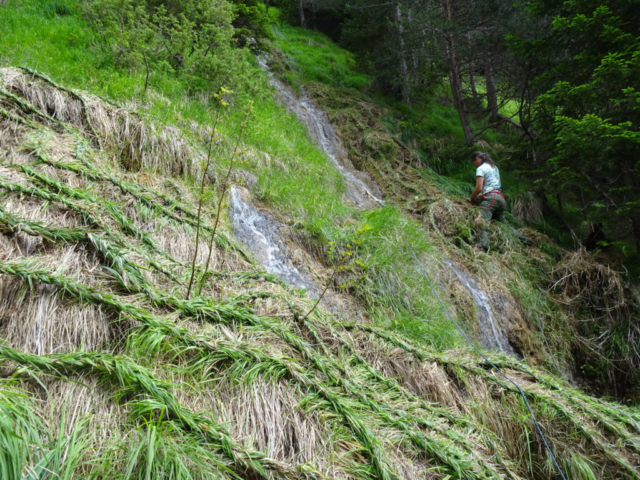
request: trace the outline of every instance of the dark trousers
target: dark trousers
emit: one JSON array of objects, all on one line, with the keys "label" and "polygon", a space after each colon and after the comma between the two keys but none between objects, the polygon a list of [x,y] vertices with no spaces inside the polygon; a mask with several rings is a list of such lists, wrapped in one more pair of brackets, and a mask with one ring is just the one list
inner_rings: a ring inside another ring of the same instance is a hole
[{"label": "dark trousers", "polygon": [[[489,248],[489,226],[492,219],[507,225],[505,217],[506,202],[503,196],[496,192],[490,192],[485,195],[479,206],[480,210],[480,214],[484,221],[483,229],[480,236],[480,242],[482,247],[486,252]],[[511,227],[515,235],[526,245],[531,245],[531,241],[522,235],[516,230]]]}]

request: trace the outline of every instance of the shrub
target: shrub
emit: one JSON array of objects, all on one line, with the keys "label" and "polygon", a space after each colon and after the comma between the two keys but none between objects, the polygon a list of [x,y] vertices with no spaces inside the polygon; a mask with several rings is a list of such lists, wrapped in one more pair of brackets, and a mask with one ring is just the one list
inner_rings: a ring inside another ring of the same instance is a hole
[{"label": "shrub", "polygon": [[232,24],[235,18],[233,7],[227,0],[208,1],[204,0],[190,0],[178,2],[159,2],[152,0],[93,0],[85,6],[85,12],[91,19],[104,48],[111,49],[115,57],[116,65],[126,69],[147,68],[172,71],[188,79],[192,91],[210,91],[211,83],[232,84],[241,73],[243,64],[242,51],[233,45],[234,28]]},{"label": "shrub", "polygon": [[73,9],[64,3],[53,1],[43,3],[42,8],[42,15],[46,17],[63,16],[69,16],[74,14]]}]

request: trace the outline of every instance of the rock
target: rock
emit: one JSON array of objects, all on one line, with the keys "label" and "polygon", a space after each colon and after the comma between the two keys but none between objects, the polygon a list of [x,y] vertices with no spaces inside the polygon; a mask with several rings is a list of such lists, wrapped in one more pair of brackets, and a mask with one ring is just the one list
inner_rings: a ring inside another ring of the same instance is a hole
[{"label": "rock", "polygon": [[238,169],[232,171],[230,175],[230,182],[246,187],[248,190],[252,190],[256,186],[258,181],[256,176],[249,172],[242,169]]}]

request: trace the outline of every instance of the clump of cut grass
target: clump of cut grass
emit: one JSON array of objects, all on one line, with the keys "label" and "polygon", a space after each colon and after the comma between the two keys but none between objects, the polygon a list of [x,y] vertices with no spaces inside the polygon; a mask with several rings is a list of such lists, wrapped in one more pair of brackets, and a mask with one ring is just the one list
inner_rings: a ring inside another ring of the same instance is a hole
[{"label": "clump of cut grass", "polygon": [[520,220],[524,220],[530,223],[539,223],[544,220],[543,209],[543,205],[541,197],[534,192],[526,192],[514,197],[511,201],[511,211],[514,216]]},{"label": "clump of cut grass", "polygon": [[622,280],[619,272],[613,270],[611,266],[599,264],[584,248],[576,252],[568,253],[553,269],[553,283],[550,289],[561,296],[564,302],[587,309],[595,309],[615,319],[623,314],[629,303],[626,297]]},{"label": "clump of cut grass", "polygon": [[[560,303],[568,307],[577,315],[587,317],[577,327],[578,336],[574,339],[577,348],[588,358],[592,358],[588,367],[594,369],[593,374],[601,380],[605,378],[614,385],[636,375],[640,368],[640,352],[637,346],[640,339],[639,333],[632,320],[636,307],[633,299],[627,290],[621,273],[615,270],[609,265],[598,262],[587,250],[583,248],[575,252],[568,253],[552,268],[550,290]],[[628,366],[626,372],[611,368],[611,361],[622,361]]]},{"label": "clump of cut grass", "polygon": [[20,70],[6,67],[0,74],[3,90],[18,95],[37,108],[58,121],[72,124],[82,130],[87,137],[99,138],[103,148],[110,150],[120,158],[125,169],[129,171],[140,171],[140,169],[165,172],[172,175],[197,175],[199,167],[199,152],[183,131],[171,126],[164,126],[146,119],[125,109],[120,109],[96,97],[85,98],[80,94],[67,89],[61,89],[51,80],[31,70]]},{"label": "clump of cut grass", "polygon": [[126,388],[133,388],[148,395],[151,402],[139,401],[135,407],[147,414],[158,411],[163,412],[172,417],[188,431],[192,431],[203,436],[221,453],[232,459],[239,471],[250,470],[265,478],[267,470],[271,470],[286,478],[306,477],[305,473],[300,473],[288,466],[238,445],[234,443],[222,427],[192,413],[180,405],[170,391],[167,385],[154,379],[146,370],[121,358],[111,356],[104,354],[89,354],[77,353],[48,358],[26,354],[0,346],[0,356],[15,362],[20,366],[14,376],[33,369],[45,373],[63,376],[69,372],[91,371],[107,378],[112,378]]}]

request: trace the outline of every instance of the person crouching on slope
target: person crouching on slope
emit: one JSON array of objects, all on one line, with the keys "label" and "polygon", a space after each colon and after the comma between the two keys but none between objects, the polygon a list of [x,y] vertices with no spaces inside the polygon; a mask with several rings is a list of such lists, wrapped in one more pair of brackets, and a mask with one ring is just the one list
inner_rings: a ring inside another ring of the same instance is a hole
[{"label": "person crouching on slope", "polygon": [[[480,243],[486,253],[489,249],[489,226],[492,219],[506,224],[505,213],[506,205],[506,201],[501,189],[501,184],[499,170],[491,158],[488,153],[476,151],[471,156],[471,161],[476,168],[476,184],[475,189],[470,198],[470,203],[475,204],[479,201],[480,214],[483,219],[485,224],[480,236]],[[515,234],[524,245],[532,245],[531,241],[513,229]]]}]

